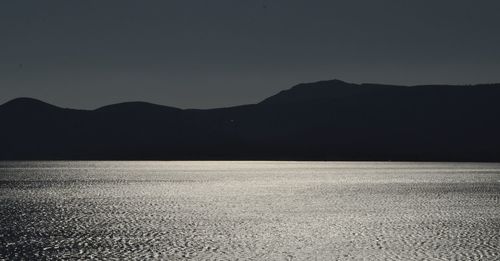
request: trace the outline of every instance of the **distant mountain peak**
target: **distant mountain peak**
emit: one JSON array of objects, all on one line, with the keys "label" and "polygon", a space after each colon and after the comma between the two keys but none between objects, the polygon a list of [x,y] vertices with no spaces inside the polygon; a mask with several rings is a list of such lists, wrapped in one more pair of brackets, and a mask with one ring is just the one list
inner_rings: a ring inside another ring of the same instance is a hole
[{"label": "distant mountain peak", "polygon": [[299,103],[315,101],[320,102],[352,95],[365,90],[361,85],[346,82],[338,79],[328,80],[309,83],[302,83],[294,86],[288,90],[282,91],[275,95],[268,98],[261,102],[263,104],[280,104]]},{"label": "distant mountain peak", "polygon": [[357,85],[352,83],[346,82],[338,79],[334,79],[332,80],[326,80],[308,83],[301,83],[292,87],[291,89],[301,88],[308,87],[322,87],[320,86],[329,87],[341,86],[352,85]]},{"label": "distant mountain peak", "polygon": [[34,98],[26,97],[19,97],[21,98],[16,98],[5,103],[1,105],[0,106],[6,108],[18,108],[27,110],[32,109],[48,108],[53,109],[60,109],[60,107],[44,102]]},{"label": "distant mountain peak", "polygon": [[113,111],[118,110],[118,111],[122,110],[149,109],[154,109],[175,110],[182,110],[174,107],[165,106],[146,102],[135,101],[131,101],[133,102],[126,102],[109,105],[101,107],[95,110],[96,111]]}]

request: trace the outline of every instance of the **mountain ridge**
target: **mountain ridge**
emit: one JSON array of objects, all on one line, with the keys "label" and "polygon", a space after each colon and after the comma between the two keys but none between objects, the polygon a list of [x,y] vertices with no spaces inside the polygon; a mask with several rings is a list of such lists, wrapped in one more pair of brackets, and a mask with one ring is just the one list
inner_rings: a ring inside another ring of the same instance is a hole
[{"label": "mountain ridge", "polygon": [[64,159],[101,160],[109,159],[140,160],[303,160],[393,160],[416,161],[491,161],[500,162],[500,124],[498,120],[500,113],[500,84],[399,86],[379,84],[356,84],[335,80],[295,85],[258,103],[214,109],[183,109],[144,102],[125,102],[101,107],[94,110],[79,110],[57,107],[35,99],[25,98],[16,99],[0,105],[0,118],[3,122],[0,134],[3,140],[0,150],[0,160]]},{"label": "mountain ridge", "polygon": [[337,79],[331,80],[324,80],[308,83],[300,83],[295,85],[288,89],[280,91],[277,93],[261,100],[261,102],[221,107],[201,109],[197,108],[181,108],[160,104],[136,100],[120,102],[101,106],[94,109],[79,109],[67,107],[61,107],[41,100],[36,98],[28,97],[20,97],[12,99],[0,105],[0,107],[11,104],[32,103],[47,105],[61,109],[67,109],[83,111],[97,111],[113,107],[125,105],[135,105],[156,106],[179,110],[215,110],[222,109],[245,106],[260,104],[264,103],[273,97],[286,94],[290,91],[294,91],[307,89],[309,87],[331,87],[333,83],[337,88],[339,84],[345,87],[355,87],[353,88],[361,87],[365,88],[367,87],[412,88],[424,88],[428,87],[437,88],[449,87],[456,88],[467,88],[490,87],[496,87],[500,86],[500,83],[490,83],[468,84],[457,85],[451,84],[434,84],[412,85],[399,85],[391,84],[369,83],[363,83],[357,84],[344,81]]}]

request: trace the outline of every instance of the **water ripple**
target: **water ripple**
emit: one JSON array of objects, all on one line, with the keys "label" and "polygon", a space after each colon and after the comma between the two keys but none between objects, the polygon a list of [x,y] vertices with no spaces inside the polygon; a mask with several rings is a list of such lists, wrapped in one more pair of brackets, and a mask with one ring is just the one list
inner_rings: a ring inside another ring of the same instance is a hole
[{"label": "water ripple", "polygon": [[0,259],[118,259],[141,260],[148,259],[171,260],[393,260],[500,260],[500,182],[500,166],[493,164],[477,164],[349,163],[255,162],[83,162],[25,163],[4,163],[0,168]]}]

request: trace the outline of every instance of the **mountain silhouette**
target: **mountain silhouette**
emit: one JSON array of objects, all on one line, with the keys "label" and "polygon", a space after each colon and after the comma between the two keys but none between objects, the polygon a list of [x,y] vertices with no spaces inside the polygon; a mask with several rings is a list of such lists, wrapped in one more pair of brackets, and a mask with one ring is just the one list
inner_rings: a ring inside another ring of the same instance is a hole
[{"label": "mountain silhouette", "polygon": [[381,160],[410,161],[489,161],[500,162],[500,84],[489,84],[465,86],[437,85],[415,86],[400,86],[376,84],[356,84],[335,80],[297,85],[268,98],[259,103],[226,108],[202,110],[192,109],[181,109],[142,102],[130,102],[106,106],[95,110],[80,110],[61,108],[30,98],[19,98],[0,105],[0,136],[2,140],[0,148],[0,160],[220,160]]}]

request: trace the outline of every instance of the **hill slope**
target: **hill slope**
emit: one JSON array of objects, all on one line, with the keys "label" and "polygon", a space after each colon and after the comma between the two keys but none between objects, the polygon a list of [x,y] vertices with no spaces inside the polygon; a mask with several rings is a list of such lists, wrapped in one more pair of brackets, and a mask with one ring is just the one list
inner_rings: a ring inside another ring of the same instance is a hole
[{"label": "hill slope", "polygon": [[500,84],[465,86],[395,86],[375,84],[354,84],[334,80],[299,85],[275,95],[257,104],[210,110],[186,110],[140,102],[117,104],[90,111],[59,108],[33,99],[23,98],[11,101],[0,106],[1,136],[0,160],[17,159],[249,159],[276,160],[365,160],[500,161],[500,102]]}]

